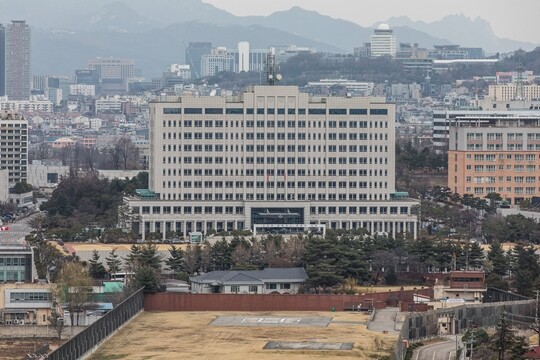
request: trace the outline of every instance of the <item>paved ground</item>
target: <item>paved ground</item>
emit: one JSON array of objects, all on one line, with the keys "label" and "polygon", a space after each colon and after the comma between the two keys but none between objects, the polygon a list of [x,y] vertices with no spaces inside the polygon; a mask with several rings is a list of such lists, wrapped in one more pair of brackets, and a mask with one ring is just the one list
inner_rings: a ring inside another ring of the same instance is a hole
[{"label": "paved ground", "polygon": [[395,320],[398,313],[398,308],[385,308],[387,309],[376,310],[375,316],[368,326],[368,330],[379,332],[387,332],[390,334],[400,332],[396,328]]},{"label": "paved ground", "polygon": [[210,323],[211,326],[297,326],[320,327],[327,327],[332,320],[330,317],[257,317],[235,316],[220,316]]},{"label": "paved ground", "polygon": [[[456,352],[456,342],[455,337],[442,342],[440,342],[424,346],[417,349],[415,351],[412,358],[415,360],[454,360]],[[459,341],[457,346],[463,346]]]},{"label": "paved ground", "polygon": [[26,245],[25,236],[30,233],[33,229],[27,224],[34,215],[25,218],[19,219],[12,223],[4,223],[4,226],[8,227],[8,231],[0,231],[0,244],[13,244]]},{"label": "paved ground", "polygon": [[282,342],[270,341],[265,345],[263,349],[270,350],[352,350],[355,343],[344,343],[312,342],[308,341],[304,342]]}]

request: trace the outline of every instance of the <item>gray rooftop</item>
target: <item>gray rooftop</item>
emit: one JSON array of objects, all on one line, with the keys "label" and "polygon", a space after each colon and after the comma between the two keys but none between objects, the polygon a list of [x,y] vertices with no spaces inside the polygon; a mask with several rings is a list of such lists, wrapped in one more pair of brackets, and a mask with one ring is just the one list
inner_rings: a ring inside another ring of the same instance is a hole
[{"label": "gray rooftop", "polygon": [[210,284],[261,284],[259,285],[270,282],[288,282],[292,283],[301,282],[305,282],[308,278],[307,274],[303,268],[268,268],[261,270],[242,270],[220,271],[215,271],[189,278],[191,282]]}]

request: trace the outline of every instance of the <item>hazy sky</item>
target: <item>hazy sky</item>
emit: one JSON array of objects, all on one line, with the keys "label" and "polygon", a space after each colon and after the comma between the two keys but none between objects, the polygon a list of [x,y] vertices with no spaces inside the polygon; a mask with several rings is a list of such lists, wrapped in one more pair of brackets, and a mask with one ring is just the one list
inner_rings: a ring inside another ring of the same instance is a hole
[{"label": "hazy sky", "polygon": [[539,25],[540,5],[540,0],[388,0],[384,1],[364,0],[203,0],[236,15],[267,15],[275,11],[286,10],[296,5],[308,10],[315,10],[323,14],[352,21],[364,26],[370,26],[375,22],[385,20],[390,17],[404,15],[414,20],[422,20],[428,22],[438,20],[446,15],[462,13],[472,18],[481,17],[488,21],[497,36],[540,44],[540,29]]}]

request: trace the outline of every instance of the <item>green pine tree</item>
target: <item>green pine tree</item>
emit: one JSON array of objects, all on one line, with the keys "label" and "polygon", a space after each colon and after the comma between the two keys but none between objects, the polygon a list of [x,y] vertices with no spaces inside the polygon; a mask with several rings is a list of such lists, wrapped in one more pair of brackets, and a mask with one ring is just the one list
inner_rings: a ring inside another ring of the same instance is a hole
[{"label": "green pine tree", "polygon": [[174,274],[177,278],[179,274],[185,271],[184,267],[183,258],[183,252],[181,248],[177,248],[175,245],[171,245],[170,250],[169,248],[170,258],[166,259],[165,263],[168,267]]},{"label": "green pine tree", "polygon": [[159,275],[155,269],[149,266],[140,266],[136,271],[134,277],[134,283],[137,289],[138,288],[144,287],[144,293],[155,293],[160,291],[160,286]]},{"label": "green pine tree", "polygon": [[533,285],[535,281],[540,275],[540,270],[539,257],[536,253],[536,249],[532,246],[525,246],[521,244],[517,244],[514,248],[512,252],[513,265],[512,269],[513,273],[513,284],[516,290],[516,292],[522,295],[531,297],[533,288],[532,283]]},{"label": "green pine tree", "polygon": [[106,269],[103,265],[99,260],[100,256],[97,250],[93,250],[92,256],[90,260],[88,261],[89,265],[89,273],[92,278],[97,279],[103,279],[107,273]]},{"label": "green pine tree", "polygon": [[492,268],[491,272],[496,274],[502,277],[506,275],[508,270],[508,260],[500,242],[496,241],[492,243],[491,242],[487,256],[488,260],[491,262]]},{"label": "green pine tree", "polygon": [[105,259],[110,274],[116,274],[121,271],[121,261],[119,257],[116,253],[117,248],[114,248]]},{"label": "green pine tree", "polygon": [[482,247],[476,242],[472,242],[472,243],[465,245],[468,246],[468,258],[469,268],[472,269],[477,269],[482,267],[484,258],[484,253]]}]

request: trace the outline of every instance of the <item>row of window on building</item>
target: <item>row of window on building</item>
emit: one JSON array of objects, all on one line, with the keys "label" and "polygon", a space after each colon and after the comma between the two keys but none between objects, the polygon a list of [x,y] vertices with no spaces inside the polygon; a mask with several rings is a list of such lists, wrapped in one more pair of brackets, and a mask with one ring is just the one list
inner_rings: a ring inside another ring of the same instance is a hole
[{"label": "row of window on building", "polygon": [[[364,157],[327,157],[308,158],[304,157],[276,157],[272,156],[268,157],[254,157],[250,156],[244,157],[226,157],[218,156],[214,157],[208,156],[193,156],[195,157],[187,156],[181,157],[171,156],[167,157],[163,156],[163,164],[181,164],[182,162],[185,164],[331,164],[368,164],[368,158]],[[378,164],[378,158],[374,157],[369,158],[369,164]],[[388,164],[387,158],[384,158],[384,164]],[[383,158],[381,158],[380,164],[383,164]]]},{"label": "row of window on building", "polygon": [[[354,177],[358,176],[363,177],[370,176],[388,176],[388,170],[384,169],[341,169],[266,169],[235,169],[209,169],[204,169],[198,168],[194,169],[186,168],[182,170],[174,168],[163,169],[163,176],[179,176],[183,174],[185,176],[241,176],[265,176],[269,177],[278,176],[287,176],[291,177],[298,176],[302,177],[307,176],[325,176]],[[382,157],[378,163],[383,164]],[[227,182],[226,186],[231,182]],[[387,163],[385,158],[385,164]]]},{"label": "row of window on building", "polygon": [[[525,138],[528,140],[540,140],[540,133],[526,133],[528,134],[520,133],[506,133],[506,140],[522,140]],[[503,140],[505,134],[501,133],[487,133],[486,137],[488,141],[489,140]],[[467,140],[483,140],[484,133],[467,133]]]},{"label": "row of window on building", "polygon": [[343,189],[357,189],[388,188],[387,182],[347,181],[298,181],[299,182],[291,181],[218,181],[182,181],[163,182],[163,188],[179,188],[181,184],[183,189],[195,188],[216,189],[226,188],[229,189],[243,189],[245,184],[245,188],[269,188],[294,189],[296,188],[303,189],[307,188],[312,189],[334,189],[338,188]]},{"label": "row of window on building", "polygon": [[[511,170],[515,172],[536,172],[536,165],[474,165],[474,172],[494,172],[498,170]],[[466,170],[473,170],[473,165],[466,165]]]},{"label": "row of window on building", "polygon": [[[497,158],[500,160],[510,160],[514,159],[516,161],[536,161],[538,155],[534,154],[498,154],[498,156],[495,154],[474,154],[474,161],[484,161],[493,162],[497,160]],[[467,154],[466,159],[472,159],[472,154]],[[457,153],[456,155],[456,161],[457,159]]]},{"label": "row of window on building", "polygon": [[321,193],[317,194],[313,193],[304,194],[306,193],[276,193],[271,192],[269,193],[239,193],[233,194],[229,193],[225,194],[219,193],[207,193],[203,194],[199,193],[182,193],[184,194],[169,193],[160,195],[162,200],[173,200],[220,201],[224,200],[229,201],[251,201],[255,200],[262,201],[317,201],[353,201],[376,200],[388,200],[388,194],[379,194],[351,193],[347,194],[343,193],[337,194],[333,193],[329,194]]},{"label": "row of window on building", "polygon": [[[221,115],[225,114],[230,115],[255,115],[253,114],[264,115],[266,114],[271,115],[277,114],[278,115],[333,115],[368,115],[368,109],[352,109],[341,108],[337,109],[315,108],[310,108],[306,110],[305,108],[264,108],[217,108],[181,108],[177,107],[173,108],[167,107],[163,109],[163,115],[177,115],[181,114],[188,115],[202,115],[203,113],[207,115]],[[388,109],[369,109],[369,115],[388,115]]]},{"label": "row of window on building", "polygon": [[[328,147],[328,152],[367,152],[367,146],[365,145],[320,145],[305,145],[283,144],[279,145],[269,144],[247,144],[245,147],[245,152],[298,152],[325,151]],[[190,152],[215,152],[229,151],[244,152],[244,147],[244,145],[234,145],[212,144],[198,144],[184,144],[183,146],[174,144],[163,145],[163,151],[175,152],[179,151]],[[385,151],[387,151],[387,146],[385,146]]]},{"label": "row of window on building", "polygon": [[[162,140],[182,140],[196,140],[223,140],[296,140],[312,140],[347,141],[347,134],[343,133],[331,133],[327,134],[318,132],[318,133],[303,133],[286,133],[264,132],[253,133],[251,132],[244,133],[210,132],[186,132],[182,133],[170,132],[163,132]],[[348,134],[349,141],[388,140],[388,134],[381,134],[375,133],[369,134],[363,133],[352,133]]]},{"label": "row of window on building", "polygon": [[[505,147],[501,144],[487,144],[486,149],[490,151],[522,151],[525,149],[528,151],[540,151],[540,144],[527,144],[525,148],[524,148],[523,144],[507,144]],[[467,150],[472,151],[479,151],[483,150],[483,144],[467,144]]]},{"label": "row of window on building", "polygon": [[[141,214],[188,214],[219,214],[244,215],[244,206],[151,206],[140,206]],[[409,208],[405,206],[318,206],[310,206],[310,214],[367,214],[371,215],[386,214],[409,214]],[[134,207],[132,212],[138,213],[140,208]]]},{"label": "row of window on building", "polygon": [[[536,176],[513,176],[515,177],[509,176],[501,176],[497,177],[493,176],[489,177],[474,177],[474,179],[470,176],[466,176],[466,182],[483,183],[494,183],[498,182],[502,182],[507,181],[505,182],[526,183],[536,183]],[[540,176],[538,180],[540,183]]]},{"label": "row of window on building", "polygon": [[10,302],[49,302],[53,300],[52,292],[10,292]]},{"label": "row of window on building", "polygon": [[0,266],[25,266],[26,264],[26,258],[22,257],[8,257],[2,256],[4,257],[0,257]]},{"label": "row of window on building", "polygon": [[[502,193],[505,191],[509,193],[533,195],[537,193],[536,187],[497,187],[499,188],[493,187],[474,187],[474,193],[476,195],[488,194],[497,192]],[[471,187],[466,187],[466,192],[469,193],[473,190]],[[537,190],[540,191],[540,188]]]}]

